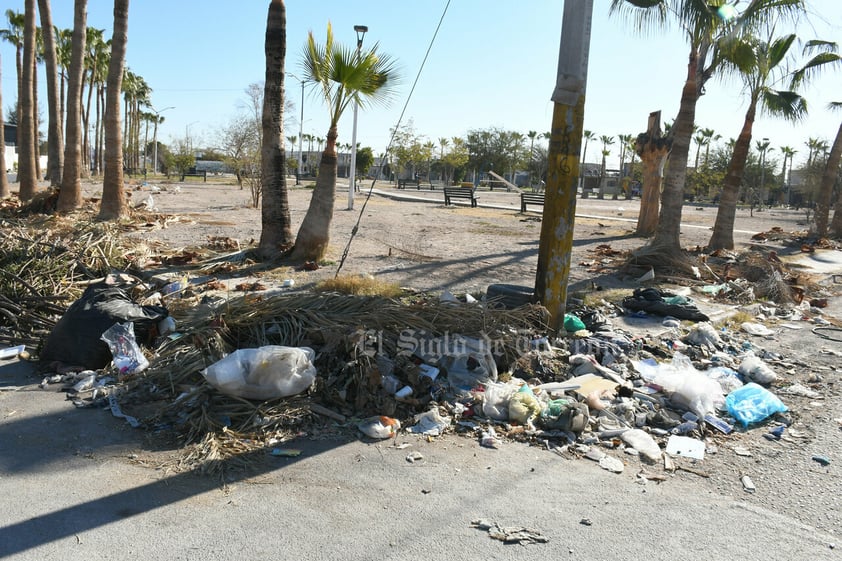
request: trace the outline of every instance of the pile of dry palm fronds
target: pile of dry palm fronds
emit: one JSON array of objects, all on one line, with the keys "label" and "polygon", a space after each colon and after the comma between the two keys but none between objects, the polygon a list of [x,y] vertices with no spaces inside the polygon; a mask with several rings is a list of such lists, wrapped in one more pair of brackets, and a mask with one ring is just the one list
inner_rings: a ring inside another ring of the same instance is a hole
[{"label": "pile of dry palm fronds", "polygon": [[4,218],[0,224],[0,344],[22,344],[37,346],[43,336],[47,334],[68,305],[81,294],[87,281],[102,277],[113,269],[124,269],[127,265],[126,251],[115,232],[115,226],[107,223],[84,222],[55,216],[34,215],[22,218]]},{"label": "pile of dry palm fronds", "polygon": [[[119,400],[125,410],[142,419],[147,428],[176,430],[187,444],[193,444],[192,458],[207,460],[238,456],[245,449],[260,448],[312,423],[311,404],[325,403],[337,410],[336,417],[367,415],[378,411],[379,376],[375,364],[378,353],[394,358],[399,350],[399,338],[408,331],[436,336],[455,334],[493,338],[501,354],[498,360],[503,364],[516,358],[531,335],[544,329],[544,309],[535,305],[514,310],[494,309],[476,304],[443,303],[436,300],[414,304],[378,297],[365,297],[328,293],[292,293],[263,298],[248,295],[230,301],[214,311],[197,308],[193,315],[180,318],[181,337],[160,347],[142,377],[124,382]],[[224,395],[208,385],[200,371],[236,348],[251,348],[265,345],[308,346],[316,350],[317,381],[309,395],[259,402]]]}]

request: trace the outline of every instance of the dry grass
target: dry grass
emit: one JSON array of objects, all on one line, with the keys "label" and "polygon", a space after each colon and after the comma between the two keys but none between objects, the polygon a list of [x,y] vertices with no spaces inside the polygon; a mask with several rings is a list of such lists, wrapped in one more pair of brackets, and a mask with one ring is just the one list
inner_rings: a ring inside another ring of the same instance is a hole
[{"label": "dry grass", "polygon": [[315,287],[316,292],[334,292],[342,294],[361,296],[377,296],[385,298],[396,298],[400,296],[402,292],[400,286],[396,283],[384,281],[367,275],[342,275],[335,278],[320,281]]}]

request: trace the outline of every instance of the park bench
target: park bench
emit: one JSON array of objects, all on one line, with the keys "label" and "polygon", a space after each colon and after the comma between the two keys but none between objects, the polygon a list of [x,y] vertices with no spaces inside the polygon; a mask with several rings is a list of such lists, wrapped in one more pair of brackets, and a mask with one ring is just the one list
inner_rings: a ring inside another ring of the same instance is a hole
[{"label": "park bench", "polygon": [[472,208],[477,206],[477,199],[475,196],[475,192],[473,188],[465,187],[443,187],[444,197],[445,206],[451,205],[451,199],[463,199],[470,200]]},{"label": "park bench", "polygon": [[420,180],[416,179],[398,179],[398,189],[406,189],[410,185],[415,186],[417,190],[420,190]]},{"label": "park bench", "polygon": [[181,178],[182,183],[185,179],[185,177],[202,177],[205,183],[207,180],[207,170],[202,170],[200,171],[195,169],[191,169],[182,173]]},{"label": "park bench", "polygon": [[527,212],[527,205],[539,205],[543,206],[545,202],[545,195],[542,193],[527,193],[523,192],[520,194],[521,202],[521,212]]}]

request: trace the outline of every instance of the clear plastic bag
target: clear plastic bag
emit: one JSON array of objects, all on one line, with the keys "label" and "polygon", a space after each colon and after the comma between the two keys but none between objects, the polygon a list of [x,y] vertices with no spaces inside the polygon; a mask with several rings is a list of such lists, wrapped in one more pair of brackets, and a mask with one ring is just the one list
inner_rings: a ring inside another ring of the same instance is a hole
[{"label": "clear plastic bag", "polygon": [[141,372],[149,366],[149,360],[145,357],[135,339],[134,325],[131,321],[124,323],[116,323],[102,334],[101,338],[108,346],[112,354],[113,363],[121,375],[133,375]]},{"label": "clear plastic bag", "polygon": [[690,411],[700,418],[704,418],[708,414],[715,413],[716,409],[724,405],[724,393],[718,381],[707,376],[703,372],[696,370],[689,358],[683,354],[676,352],[671,363],[659,363],[653,364],[647,361],[632,362],[634,366],[645,380],[660,387],[669,397],[672,403]]},{"label": "clear plastic bag", "polygon": [[512,396],[517,392],[518,387],[511,384],[492,382],[485,383],[485,390],[483,394],[483,400],[482,411],[485,416],[491,419],[504,421],[508,420],[509,412],[509,406]]},{"label": "clear plastic bag", "polygon": [[269,346],[237,350],[202,371],[208,382],[222,393],[247,399],[266,400],[294,395],[304,391],[315,381],[316,369],[312,362],[315,357],[315,351],[306,347]]}]

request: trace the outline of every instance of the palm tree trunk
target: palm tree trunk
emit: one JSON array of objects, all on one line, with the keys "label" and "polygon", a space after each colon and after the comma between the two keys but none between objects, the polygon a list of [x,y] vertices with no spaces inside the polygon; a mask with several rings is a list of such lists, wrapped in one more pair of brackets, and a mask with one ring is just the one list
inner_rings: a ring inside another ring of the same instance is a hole
[{"label": "palm tree trunk", "polygon": [[[824,173],[823,173],[816,216],[816,233],[822,237],[826,236],[829,211],[834,184],[839,176],[840,164],[842,157],[842,125],[840,125],[829,155]],[[842,197],[842,189],[836,202],[833,220],[831,228],[835,236],[842,235]]]},{"label": "palm tree trunk", "polygon": [[34,78],[36,41],[35,0],[25,0],[24,41],[22,72],[22,93],[19,104],[20,118],[18,125],[19,156],[18,177],[20,184],[19,195],[20,201],[28,201],[32,199],[37,190],[37,180],[35,154],[36,137],[33,101],[33,82]]},{"label": "palm tree trunk", "polygon": [[114,24],[106,90],[105,125],[105,169],[103,184],[103,194],[99,216],[103,220],[114,220],[128,214],[123,182],[123,161],[120,107],[121,86],[124,72],[127,37],[129,0],[114,0]]},{"label": "palm tree trunk", "polygon": [[729,167],[723,182],[723,186],[718,210],[712,235],[708,245],[708,250],[727,249],[734,249],[733,234],[736,210],[736,206],[745,167],[745,163],[751,146],[752,131],[756,110],[756,99],[752,99],[746,114],[743,127],[735,143]]},{"label": "palm tree trunk", "polygon": [[91,169],[90,154],[90,125],[91,102],[93,93],[96,87],[95,81],[96,65],[96,58],[94,58],[92,69],[90,71],[90,78],[88,86],[86,106],[84,112],[83,121],[84,125],[83,136],[83,162],[85,165],[83,172],[83,177],[89,177]]},{"label": "palm tree trunk", "polygon": [[[0,199],[7,199],[10,195],[10,189],[6,172],[5,151],[5,139],[0,147]],[[0,90],[0,131],[4,131],[4,121],[2,107],[3,107],[2,100],[2,93]],[[0,61],[0,83],[2,83],[2,76],[1,72],[2,66],[2,61]]]},{"label": "palm tree trunk", "polygon": [[669,153],[669,143],[667,139],[656,138],[648,141],[639,152],[643,169],[643,184],[641,196],[640,210],[635,234],[643,236],[651,236],[656,230],[658,222],[660,196],[664,165]]},{"label": "palm tree trunk", "polygon": [[679,110],[671,130],[673,137],[668,167],[665,179],[658,224],[655,235],[646,252],[656,256],[660,263],[664,263],[663,258],[668,256],[677,258],[681,251],[680,240],[680,231],[684,188],[686,179],[687,165],[701,78],[699,66],[705,60],[695,48],[690,54],[687,70],[687,78],[683,88]]},{"label": "palm tree trunk", "polygon": [[265,40],[265,58],[266,62],[262,117],[261,174],[262,188],[262,202],[261,211],[262,227],[258,251],[263,259],[275,259],[292,246],[293,240],[286,177],[286,157],[283,132],[284,90],[284,68],[286,49],[286,15],[284,1],[274,0],[269,4]]},{"label": "palm tree trunk", "polygon": [[87,0],[75,0],[74,9],[74,25],[72,39],[71,63],[68,74],[66,140],[65,147],[64,168],[62,176],[62,182],[57,207],[58,212],[67,212],[78,208],[82,203],[80,174],[82,165],[81,142],[81,96],[84,68],[83,63],[86,39],[86,28]]},{"label": "palm tree trunk", "polygon": [[292,258],[297,260],[320,261],[326,253],[328,248],[330,227],[333,214],[337,172],[337,159],[335,146],[337,135],[337,130],[334,124],[327,133],[327,144],[321,156],[318,175],[310,204],[296,238]]},{"label": "palm tree trunk", "polygon": [[47,81],[47,96],[49,116],[48,123],[48,173],[51,186],[58,187],[61,183],[61,175],[63,164],[63,134],[59,103],[59,90],[58,69],[54,31],[49,0],[38,0],[44,46],[46,75]]}]

